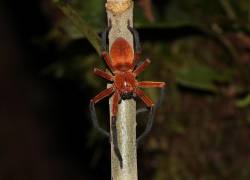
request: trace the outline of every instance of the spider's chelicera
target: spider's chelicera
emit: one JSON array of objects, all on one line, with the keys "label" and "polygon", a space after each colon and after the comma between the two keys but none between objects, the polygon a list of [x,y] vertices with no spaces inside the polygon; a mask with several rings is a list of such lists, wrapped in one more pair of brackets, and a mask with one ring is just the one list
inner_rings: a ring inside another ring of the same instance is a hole
[{"label": "spider's chelicera", "polygon": [[135,54],[132,48],[126,40],[122,37],[118,37],[113,43],[110,49],[109,54],[107,48],[107,36],[111,28],[111,21],[109,26],[102,34],[102,56],[106,63],[112,74],[110,74],[100,69],[96,68],[94,69],[94,73],[99,76],[113,83],[112,85],[98,94],[92,99],[90,104],[91,116],[95,127],[106,136],[109,136],[109,133],[100,127],[98,123],[95,109],[94,105],[106,97],[113,95],[112,108],[111,112],[112,114],[112,125],[111,125],[113,133],[112,132],[113,137],[112,138],[115,152],[120,161],[122,167],[122,158],[118,146],[117,138],[116,121],[116,117],[118,108],[118,104],[123,100],[139,97],[149,110],[150,110],[148,123],[145,130],[142,134],[137,140],[137,143],[149,132],[152,126],[153,116],[154,118],[155,107],[159,106],[160,100],[155,104],[153,102],[144,92],[141,88],[165,88],[165,82],[142,81],[140,82],[136,80],[137,76],[141,74],[147,67],[150,63],[150,59],[146,59],[142,64],[138,65],[138,61],[141,50],[138,33],[134,28],[130,27],[128,22],[128,29],[132,34],[134,38],[134,44]]}]

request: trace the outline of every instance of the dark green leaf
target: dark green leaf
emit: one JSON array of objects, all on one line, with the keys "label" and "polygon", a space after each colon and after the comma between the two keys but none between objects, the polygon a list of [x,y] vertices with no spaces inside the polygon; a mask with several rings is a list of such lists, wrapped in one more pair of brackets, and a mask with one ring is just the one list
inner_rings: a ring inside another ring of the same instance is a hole
[{"label": "dark green leaf", "polygon": [[236,102],[236,106],[242,108],[247,106],[250,105],[250,94],[247,95],[247,96],[242,99],[241,99]]},{"label": "dark green leaf", "polygon": [[184,67],[178,70],[176,79],[178,83],[184,86],[201,90],[216,92],[216,90],[217,90],[215,85],[214,82],[225,82],[232,78],[231,77],[229,73],[226,73],[224,74],[214,70],[208,67],[200,65],[195,65],[197,66],[188,67]]},{"label": "dark green leaf", "polygon": [[100,38],[97,33],[93,30],[93,28],[88,25],[84,20],[83,18],[79,16],[79,15],[70,5],[62,4],[60,2],[59,7],[63,12],[68,19],[74,24],[79,31],[80,32],[84,33],[83,34],[89,41],[98,53],[99,55],[100,53]]}]

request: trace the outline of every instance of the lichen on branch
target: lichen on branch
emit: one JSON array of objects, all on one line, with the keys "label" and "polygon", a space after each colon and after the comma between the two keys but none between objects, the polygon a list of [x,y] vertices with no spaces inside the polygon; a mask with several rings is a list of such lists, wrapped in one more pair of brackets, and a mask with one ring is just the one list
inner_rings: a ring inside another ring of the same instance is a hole
[{"label": "lichen on branch", "polygon": [[121,14],[127,10],[132,4],[132,0],[118,1],[114,1],[108,0],[106,4],[105,5],[105,6],[107,10],[112,12],[114,15]]}]

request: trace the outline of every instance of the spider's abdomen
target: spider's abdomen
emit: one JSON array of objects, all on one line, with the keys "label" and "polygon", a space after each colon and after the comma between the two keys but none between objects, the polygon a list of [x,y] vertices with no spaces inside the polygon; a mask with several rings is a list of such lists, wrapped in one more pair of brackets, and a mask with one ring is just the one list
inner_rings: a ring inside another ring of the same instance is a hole
[{"label": "spider's abdomen", "polygon": [[113,67],[118,70],[122,71],[126,71],[132,68],[133,68],[133,64],[134,56],[133,50],[131,46],[129,44],[125,39],[120,37],[121,38],[117,38],[112,45],[110,50],[110,54]]}]

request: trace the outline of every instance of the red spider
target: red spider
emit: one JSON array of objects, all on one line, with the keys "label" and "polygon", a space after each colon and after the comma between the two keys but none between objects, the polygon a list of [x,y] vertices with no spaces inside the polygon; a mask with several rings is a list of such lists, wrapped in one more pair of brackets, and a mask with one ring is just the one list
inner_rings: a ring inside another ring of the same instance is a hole
[{"label": "red spider", "polygon": [[[91,113],[94,124],[101,132],[108,136],[109,135],[105,130],[101,129],[97,122],[96,111],[95,113],[94,105],[106,97],[111,96],[113,93],[112,116],[113,139],[114,147],[115,151],[119,159],[122,161],[122,159],[118,148],[116,126],[116,118],[118,107],[119,102],[122,100],[138,97],[142,100],[151,111],[151,119],[153,119],[153,110],[154,104],[152,100],[147,96],[145,94],[141,88],[164,88],[165,84],[164,82],[143,81],[139,82],[135,79],[139,74],[143,72],[150,63],[150,59],[147,59],[140,65],[136,67],[137,62],[140,52],[140,47],[138,34],[136,30],[132,28],[128,24],[128,28],[134,36],[135,46],[135,53],[133,53],[133,49],[125,39],[121,37],[117,38],[112,45],[110,50],[110,54],[108,54],[106,46],[106,38],[111,26],[102,34],[103,48],[102,55],[107,65],[111,71],[112,75],[104,71],[97,68],[94,69],[94,73],[99,76],[109,81],[113,82],[111,86],[97,94],[91,101]],[[147,125],[147,132],[143,132],[143,137],[149,131],[152,124]]]}]

